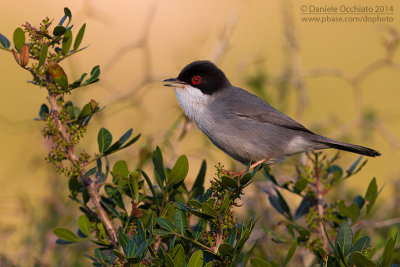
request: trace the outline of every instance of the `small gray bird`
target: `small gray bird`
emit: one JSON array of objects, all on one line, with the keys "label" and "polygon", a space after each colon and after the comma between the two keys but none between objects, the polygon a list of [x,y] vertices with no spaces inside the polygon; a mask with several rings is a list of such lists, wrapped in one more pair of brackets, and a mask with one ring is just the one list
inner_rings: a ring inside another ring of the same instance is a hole
[{"label": "small gray bird", "polygon": [[216,65],[209,61],[194,61],[182,69],[178,77],[164,80],[166,86],[174,87],[178,101],[185,113],[211,141],[215,145],[234,159],[246,165],[252,162],[251,168],[261,164],[269,164],[281,162],[288,156],[298,153],[329,148],[334,148],[372,157],[382,155],[378,152],[369,148],[335,140],[315,134],[302,125],[274,108],[253,94],[231,84],[225,75]]}]

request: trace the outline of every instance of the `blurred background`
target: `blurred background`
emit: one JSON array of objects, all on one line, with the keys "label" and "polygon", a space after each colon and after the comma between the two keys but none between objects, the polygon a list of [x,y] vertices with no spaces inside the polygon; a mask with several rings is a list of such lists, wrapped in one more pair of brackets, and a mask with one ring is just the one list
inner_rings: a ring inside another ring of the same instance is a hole
[{"label": "blurred background", "polygon": [[[61,63],[70,77],[78,79],[83,72],[89,72],[95,64],[101,66],[100,82],[80,90],[69,98],[81,106],[93,98],[106,108],[92,121],[82,147],[91,154],[97,151],[97,131],[104,126],[117,138],[130,128],[144,137],[127,151],[115,155],[110,160],[127,159],[131,169],[138,167],[141,160],[158,145],[162,147],[167,167],[171,165],[180,154],[187,154],[190,165],[189,180],[194,178],[204,158],[208,164],[207,177],[211,179],[216,170],[212,167],[220,162],[228,168],[237,170],[243,168],[212,145],[192,123],[186,121],[171,88],[163,87],[161,81],[166,78],[175,77],[186,64],[199,59],[210,59],[223,69],[231,83],[251,91],[315,132],[337,139],[371,147],[381,152],[383,156],[370,160],[362,171],[347,182],[339,194],[350,195],[363,194],[371,177],[377,177],[378,186],[386,185],[377,204],[386,207],[374,217],[379,220],[398,218],[400,211],[396,214],[400,172],[400,55],[398,47],[400,42],[400,5],[398,1],[337,0],[319,1],[308,0],[292,1],[229,0],[163,1],[119,1],[91,0],[77,1],[2,1],[0,11],[0,32],[11,40],[13,31],[27,21],[36,26],[46,15],[58,23],[66,6],[71,10],[75,35],[83,23],[87,23],[83,44],[89,48]],[[73,227],[78,217],[76,206],[68,201],[67,180],[45,163],[48,145],[41,134],[42,123],[34,121],[41,104],[46,102],[44,90],[26,83],[31,77],[17,65],[10,53],[0,51],[0,74],[1,86],[0,109],[0,187],[3,191],[0,195],[0,266],[86,266],[89,261],[83,260],[82,253],[90,244],[58,248],[52,233],[54,226]],[[383,4],[393,8],[392,20],[384,22],[307,22],[308,14],[301,14],[303,6],[374,6]],[[261,183],[253,183],[244,201],[250,208],[248,213],[269,214],[270,209],[267,197],[259,188]],[[272,168],[281,176],[294,180],[294,166],[302,157],[296,156]],[[341,152],[341,164],[348,167],[358,156],[354,154]],[[272,211],[269,220],[279,220],[278,214]],[[244,219],[249,214],[239,214]]]}]

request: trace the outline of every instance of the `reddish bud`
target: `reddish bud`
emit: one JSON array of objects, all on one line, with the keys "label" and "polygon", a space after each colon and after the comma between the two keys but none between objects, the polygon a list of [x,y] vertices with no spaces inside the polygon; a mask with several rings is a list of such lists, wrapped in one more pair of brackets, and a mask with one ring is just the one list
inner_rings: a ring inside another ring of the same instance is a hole
[{"label": "reddish bud", "polygon": [[19,57],[18,53],[13,49],[11,51],[17,63],[20,64]]},{"label": "reddish bud", "polygon": [[28,64],[29,60],[29,48],[27,44],[26,44],[21,48],[20,55],[20,64],[23,68],[24,67]]}]

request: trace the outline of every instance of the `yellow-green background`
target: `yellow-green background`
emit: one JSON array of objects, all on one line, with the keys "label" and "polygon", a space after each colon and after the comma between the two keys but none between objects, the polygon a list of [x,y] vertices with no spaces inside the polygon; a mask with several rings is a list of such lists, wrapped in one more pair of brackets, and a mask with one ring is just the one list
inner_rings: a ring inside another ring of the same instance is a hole
[{"label": "yellow-green background", "polygon": [[[90,152],[95,151],[97,132],[101,126],[107,127],[117,138],[132,126],[135,133],[141,132],[145,138],[126,152],[111,159],[126,157],[134,169],[139,148],[147,145],[145,140],[152,140],[149,146],[153,147],[163,141],[167,129],[177,118],[181,112],[172,89],[162,86],[161,80],[176,76],[182,67],[194,60],[208,58],[219,44],[224,27],[228,27],[227,36],[228,46],[219,57],[218,64],[234,85],[246,87],[246,78],[255,73],[255,62],[262,61],[265,71],[272,77],[278,77],[286,64],[287,52],[286,27],[293,19],[293,31],[298,43],[299,69],[306,75],[310,69],[338,68],[346,72],[357,73],[385,54],[383,42],[388,36],[386,26],[400,31],[400,5],[398,1],[369,1],[365,0],[325,1],[297,0],[288,5],[289,1],[263,1],[259,0],[235,1],[162,1],[33,1],[29,0],[9,1],[1,0],[0,5],[0,32],[11,40],[14,29],[26,21],[37,24],[46,16],[59,20],[63,14],[63,7],[67,6],[72,10],[75,35],[81,24],[87,23],[83,45],[89,45],[88,49],[64,61],[62,65],[72,79],[79,78],[82,72],[89,72],[94,65],[101,65],[101,82],[73,93],[72,99],[81,105],[94,98],[105,108],[101,115],[94,119],[88,130],[88,139],[82,145]],[[20,231],[30,226],[24,223],[28,212],[20,206],[21,199],[37,207],[43,197],[52,194],[49,178],[51,166],[44,162],[48,144],[41,136],[42,123],[33,120],[46,96],[46,91],[25,82],[31,77],[16,64],[11,54],[0,50],[0,149],[0,211],[0,246],[6,254],[17,256]],[[318,125],[324,124],[324,134],[375,148],[384,155],[370,160],[361,174],[345,184],[362,194],[371,178],[377,176],[379,186],[400,178],[400,119],[400,56],[398,52],[393,56],[398,65],[381,68],[362,81],[362,110],[373,109],[386,134],[394,140],[390,141],[373,129],[369,138],[364,138],[360,127],[354,127],[343,137],[337,130],[354,119],[356,98],[352,87],[342,79],[326,75],[305,78],[308,103],[303,114],[296,114],[298,96],[293,88],[289,92],[290,105],[284,112],[318,132]],[[301,23],[299,7],[304,4],[331,5],[385,5],[394,7],[394,23]],[[191,127],[185,138],[178,142],[179,127],[164,152],[167,165],[172,163],[178,154],[186,153],[189,158],[192,178],[204,157],[208,160],[208,178],[215,172],[212,166],[219,162],[231,167],[231,161],[209,143],[195,127]],[[342,153],[342,162],[347,166],[358,157],[354,154]],[[138,87],[148,73],[148,62],[152,81]],[[384,196],[392,198],[391,185],[384,189]],[[57,180],[66,186],[67,180],[60,175]],[[143,46],[132,47],[145,36]],[[273,99],[277,99],[277,92],[269,87]]]}]

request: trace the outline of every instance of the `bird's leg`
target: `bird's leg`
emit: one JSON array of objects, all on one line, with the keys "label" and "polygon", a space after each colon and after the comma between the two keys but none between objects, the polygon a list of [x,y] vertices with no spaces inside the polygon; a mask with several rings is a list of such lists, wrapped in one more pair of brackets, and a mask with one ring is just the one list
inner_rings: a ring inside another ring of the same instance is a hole
[{"label": "bird's leg", "polygon": [[[239,176],[238,177],[239,182],[241,178],[246,172],[247,170],[247,168],[241,171],[237,172],[226,170],[222,170],[221,169],[222,173],[227,174],[233,177]],[[249,170],[250,170],[263,163],[267,161],[269,159],[262,159],[250,165]]]}]

